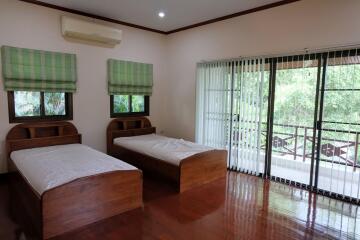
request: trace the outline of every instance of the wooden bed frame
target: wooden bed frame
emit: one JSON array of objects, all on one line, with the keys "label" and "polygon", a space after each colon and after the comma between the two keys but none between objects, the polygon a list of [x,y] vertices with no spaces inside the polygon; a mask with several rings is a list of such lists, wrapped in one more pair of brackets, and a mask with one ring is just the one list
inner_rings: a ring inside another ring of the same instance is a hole
[{"label": "wooden bed frame", "polygon": [[136,166],[146,172],[154,173],[165,177],[175,183],[180,193],[194,187],[199,186],[220,178],[226,177],[227,165],[226,160],[227,154],[227,150],[212,150],[197,154],[182,160],[179,166],[168,163],[162,160],[151,157],[128,149],[117,145],[113,143],[114,138],[125,137],[156,133],[156,128],[151,126],[150,121],[144,117],[124,117],[114,119],[110,122],[107,128],[107,150],[108,154]]},{"label": "wooden bed frame", "polygon": [[116,171],[85,177],[78,179],[46,191],[40,196],[32,187],[17,169],[10,157],[11,152],[23,149],[66,144],[81,143],[81,136],[74,125],[69,122],[53,122],[51,123],[41,123],[19,124],[12,128],[8,133],[6,139],[6,144],[10,175],[10,211],[13,218],[21,227],[24,232],[29,236],[34,236],[46,239],[53,237],[89,224],[142,206],[142,172],[138,170]]}]

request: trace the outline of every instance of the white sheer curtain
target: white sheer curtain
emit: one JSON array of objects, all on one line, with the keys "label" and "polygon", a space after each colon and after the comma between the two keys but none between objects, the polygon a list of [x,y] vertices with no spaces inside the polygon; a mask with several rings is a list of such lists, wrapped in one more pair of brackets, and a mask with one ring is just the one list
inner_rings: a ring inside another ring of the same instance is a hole
[{"label": "white sheer curtain", "polygon": [[265,83],[268,79],[268,69],[264,59],[260,58],[252,59],[241,59],[233,61],[212,63],[203,63],[198,65],[197,84],[197,99],[196,142],[218,148],[223,148],[228,150],[228,167],[235,170],[246,172],[257,175],[263,171],[263,166],[264,154],[261,146],[265,144],[262,139],[262,131],[266,125],[261,122],[266,122],[266,110],[264,101],[268,89]]}]

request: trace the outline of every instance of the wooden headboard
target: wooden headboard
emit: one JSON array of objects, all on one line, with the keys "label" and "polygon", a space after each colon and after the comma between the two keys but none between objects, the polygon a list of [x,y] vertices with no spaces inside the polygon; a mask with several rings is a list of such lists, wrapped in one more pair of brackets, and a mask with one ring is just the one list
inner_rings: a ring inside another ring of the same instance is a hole
[{"label": "wooden headboard", "polygon": [[73,124],[69,122],[60,121],[58,122],[53,122],[31,123],[19,124],[13,127],[8,133],[6,139],[6,146],[7,156],[10,160],[10,155],[12,151],[24,149],[57,145],[77,143],[81,143],[81,136],[78,132],[76,128]]},{"label": "wooden headboard", "polygon": [[108,153],[113,143],[113,139],[119,137],[125,137],[141,135],[149,134],[154,133],[156,132],[156,128],[152,126],[150,120],[145,117],[120,117],[122,118],[117,118],[112,120],[109,124],[107,128],[107,143]]}]

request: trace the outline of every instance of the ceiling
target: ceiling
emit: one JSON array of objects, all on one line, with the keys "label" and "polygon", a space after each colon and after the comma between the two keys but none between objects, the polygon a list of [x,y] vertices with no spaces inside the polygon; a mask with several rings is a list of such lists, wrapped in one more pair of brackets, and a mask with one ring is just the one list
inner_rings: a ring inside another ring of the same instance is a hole
[{"label": "ceiling", "polygon": [[[125,22],[163,31],[170,31],[216,18],[243,11],[273,3],[280,1],[278,0],[39,0],[42,2],[80,11]],[[167,15],[162,19],[158,17],[158,11],[162,11]]]}]

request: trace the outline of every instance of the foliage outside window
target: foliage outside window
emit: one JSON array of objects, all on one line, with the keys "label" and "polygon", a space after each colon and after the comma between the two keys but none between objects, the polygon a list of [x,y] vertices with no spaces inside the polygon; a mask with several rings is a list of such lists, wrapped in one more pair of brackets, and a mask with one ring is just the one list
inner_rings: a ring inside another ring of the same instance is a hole
[{"label": "foliage outside window", "polygon": [[[322,136],[321,145],[329,143],[338,146],[349,144],[346,149],[345,158],[352,161],[357,160],[355,164],[360,164],[360,153],[351,142],[355,142],[357,136],[356,132],[360,132],[360,93],[360,63],[357,56],[349,56],[340,58],[329,58],[325,73],[326,77],[324,88],[324,96],[322,126]],[[298,142],[304,142],[304,128],[307,128],[307,135],[311,137],[314,118],[316,83],[318,71],[316,59],[312,65],[309,59],[305,64],[306,67],[291,67],[299,65],[293,62],[280,63],[276,72],[276,85],[274,109],[274,126],[273,131],[277,133],[283,133],[280,137],[293,135],[296,128],[291,126],[300,126],[298,133]],[[334,162],[342,162],[337,158],[332,156],[328,157],[322,154],[321,158]],[[295,143],[295,139],[291,140],[287,140],[288,144],[287,148],[292,148]],[[312,149],[312,144],[307,144],[305,151],[309,154]],[[300,153],[304,149],[299,149]]]},{"label": "foliage outside window", "polygon": [[9,122],[19,122],[49,120],[72,120],[72,95],[69,93],[42,92],[24,91],[13,91],[8,93],[9,115]]},{"label": "foliage outside window", "polygon": [[111,117],[126,116],[148,116],[149,114],[149,96],[137,95],[111,95],[110,99],[111,101]]}]

